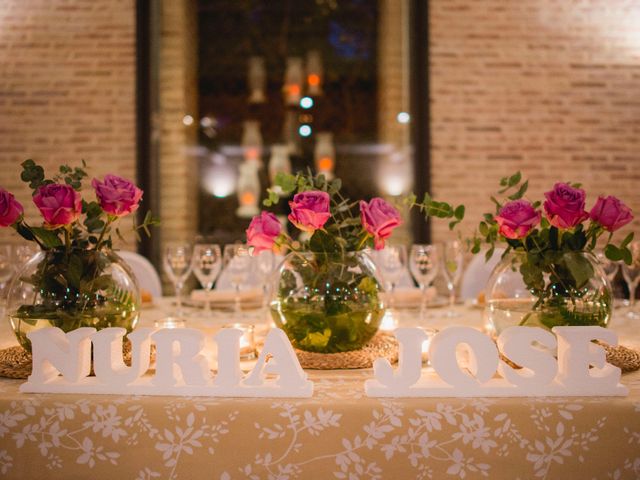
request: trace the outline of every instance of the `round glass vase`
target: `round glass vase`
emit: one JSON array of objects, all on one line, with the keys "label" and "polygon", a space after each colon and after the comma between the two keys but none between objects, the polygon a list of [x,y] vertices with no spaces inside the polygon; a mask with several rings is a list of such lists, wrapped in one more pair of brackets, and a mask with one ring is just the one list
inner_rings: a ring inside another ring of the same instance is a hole
[{"label": "round glass vase", "polygon": [[140,294],[134,275],[126,263],[110,249],[94,250],[57,248],[37,253],[18,270],[11,283],[7,295],[7,310],[12,327],[19,342],[28,352],[32,349],[27,333],[45,327],[57,327],[66,332],[82,327],[91,327],[98,330],[109,327],[123,327],[129,332],[137,325],[140,307]]},{"label": "round glass vase", "polygon": [[[556,326],[607,326],[612,314],[612,288],[602,266],[591,252],[571,252],[559,255],[556,261],[550,267],[555,274],[543,273],[544,289],[529,289],[523,279],[522,266],[527,254],[519,252],[509,252],[495,267],[485,288],[486,305],[484,311],[485,325],[492,328],[494,334],[498,335],[508,327],[521,325],[542,327],[549,330]],[[581,275],[575,274],[577,268]]]},{"label": "round glass vase", "polygon": [[365,252],[358,252],[330,253],[293,252],[287,255],[278,270],[270,304],[271,314],[277,326],[284,330],[295,347],[307,351],[325,353],[334,353],[360,349],[374,336],[386,311],[381,296],[383,285],[377,274],[375,265]]}]

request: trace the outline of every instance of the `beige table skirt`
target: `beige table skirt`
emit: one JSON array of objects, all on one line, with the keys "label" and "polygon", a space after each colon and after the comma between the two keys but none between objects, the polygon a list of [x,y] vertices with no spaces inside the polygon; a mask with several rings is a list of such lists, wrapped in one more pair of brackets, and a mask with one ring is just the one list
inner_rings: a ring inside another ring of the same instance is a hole
[{"label": "beige table skirt", "polygon": [[[392,479],[445,478],[536,479],[640,479],[640,371],[622,377],[632,392],[627,398],[395,399],[383,400],[364,397],[363,383],[373,372],[369,371],[308,372],[316,387],[313,398],[288,400],[110,396],[50,395],[19,394],[19,381],[0,379],[0,477],[22,479],[120,478],[125,479]],[[620,332],[638,331],[633,325],[620,325]],[[638,337],[627,336],[633,343]]]}]

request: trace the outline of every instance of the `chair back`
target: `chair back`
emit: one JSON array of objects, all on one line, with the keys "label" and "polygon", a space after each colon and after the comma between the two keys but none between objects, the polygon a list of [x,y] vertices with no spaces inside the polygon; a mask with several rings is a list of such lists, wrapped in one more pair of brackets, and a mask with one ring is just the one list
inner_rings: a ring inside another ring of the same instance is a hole
[{"label": "chair back", "polygon": [[154,298],[158,298],[162,296],[162,286],[160,278],[157,272],[149,260],[145,257],[135,252],[129,251],[123,251],[121,250],[116,252],[129,266],[133,272],[138,282],[139,287],[149,292]]},{"label": "chair back", "polygon": [[497,247],[491,258],[485,262],[485,251],[480,252],[474,256],[463,275],[460,290],[460,296],[463,300],[472,299],[476,299],[479,293],[483,291],[492,272],[495,267],[501,259],[504,249]]}]

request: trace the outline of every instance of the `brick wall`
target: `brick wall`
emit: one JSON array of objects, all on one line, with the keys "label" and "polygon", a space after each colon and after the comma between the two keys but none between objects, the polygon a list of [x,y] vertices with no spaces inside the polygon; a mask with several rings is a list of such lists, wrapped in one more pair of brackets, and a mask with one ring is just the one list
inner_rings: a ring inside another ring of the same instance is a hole
[{"label": "brick wall", "polygon": [[[589,207],[600,193],[617,194],[637,212],[632,228],[638,230],[640,220],[640,3],[626,0],[431,0],[430,28],[432,131],[432,190],[438,197],[463,202],[468,206],[466,230],[472,228],[482,212],[492,209],[487,196],[495,190],[499,178],[519,169],[531,179],[533,196],[538,198],[559,179],[583,182]],[[449,237],[445,223],[435,221],[434,238],[439,240]]]},{"label": "brick wall", "polygon": [[[27,210],[27,216],[35,219],[37,215],[28,190],[19,180],[20,162],[27,158],[33,158],[50,169],[63,162],[77,164],[83,158],[89,162],[93,177],[113,173],[135,179],[135,0],[1,0],[0,5],[0,185],[16,194]],[[13,230],[0,229],[0,241],[19,241]],[[124,248],[136,248],[132,242]]]},{"label": "brick wall", "polygon": [[[162,250],[171,243],[193,242],[196,234],[198,217],[197,208],[197,159],[188,149],[197,142],[197,124],[199,117],[197,110],[197,12],[194,0],[162,0],[162,23],[159,54],[160,75],[159,80],[160,112],[160,176],[161,190],[160,205],[162,218],[161,243]],[[185,125],[182,120],[187,113],[195,119],[193,125]]]}]

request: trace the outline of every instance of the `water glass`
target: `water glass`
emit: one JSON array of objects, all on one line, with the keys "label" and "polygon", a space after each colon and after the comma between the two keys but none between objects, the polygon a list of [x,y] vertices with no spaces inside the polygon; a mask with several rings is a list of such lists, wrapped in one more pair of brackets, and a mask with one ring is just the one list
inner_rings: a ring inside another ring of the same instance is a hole
[{"label": "water glass", "polygon": [[440,261],[438,249],[436,245],[422,244],[414,244],[411,249],[409,263],[409,268],[411,273],[421,289],[422,296],[420,308],[420,319],[426,318],[427,299],[428,287],[435,278],[439,269]]},{"label": "water glass", "polygon": [[194,250],[192,258],[192,267],[194,274],[205,291],[205,312],[210,316],[211,306],[210,293],[217,278],[221,270],[222,256],[220,246],[216,244],[211,244],[199,243],[194,246]]},{"label": "water glass", "polygon": [[453,317],[460,315],[453,308],[455,304],[456,296],[455,290],[462,276],[463,264],[463,250],[462,243],[457,240],[445,242],[442,247],[442,253],[441,266],[444,278],[446,282],[449,295],[449,309],[446,316]]},{"label": "water glass", "polygon": [[234,312],[238,317],[241,313],[240,302],[240,292],[241,288],[246,282],[251,269],[252,258],[250,248],[244,244],[238,243],[224,246],[223,260],[225,271],[229,274],[230,282],[235,292],[234,301]]},{"label": "water glass", "polygon": [[632,255],[632,261],[631,265],[622,264],[622,272],[629,289],[629,310],[627,313],[627,317],[635,320],[640,318],[640,312],[636,311],[636,292],[640,278],[640,242],[634,240],[628,247]]},{"label": "water glass", "polygon": [[188,244],[175,244],[167,247],[165,251],[164,262],[164,268],[165,272],[174,285],[176,296],[177,306],[175,314],[177,318],[177,323],[183,323],[184,314],[182,302],[182,290],[185,282],[191,272],[192,268],[191,257],[192,259],[192,247]]}]

